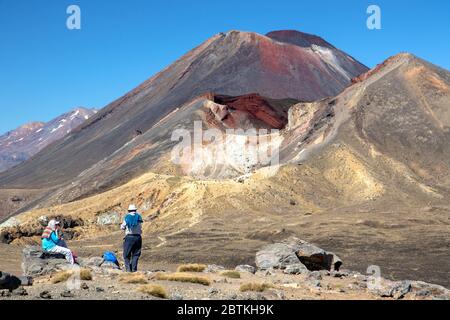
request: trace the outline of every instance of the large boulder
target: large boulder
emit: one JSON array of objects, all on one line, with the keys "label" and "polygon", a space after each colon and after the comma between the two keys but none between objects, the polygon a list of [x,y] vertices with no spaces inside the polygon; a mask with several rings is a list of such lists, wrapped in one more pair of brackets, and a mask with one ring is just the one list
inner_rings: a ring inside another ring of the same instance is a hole
[{"label": "large boulder", "polygon": [[316,246],[295,237],[291,237],[279,243],[271,244],[267,245],[256,254],[256,264],[258,269],[265,270],[274,268],[275,269],[285,269],[289,266],[293,266],[300,271],[300,265],[304,265],[309,271],[326,270],[334,270],[338,271],[342,264],[342,260],[338,256],[331,252],[328,252]]},{"label": "large boulder", "polygon": [[23,259],[22,266],[25,276],[35,277],[50,274],[54,272],[70,268],[71,266],[67,261],[63,255],[57,254],[50,254],[45,252],[38,246],[27,246],[22,250]]},{"label": "large boulder", "polygon": [[284,243],[267,244],[264,248],[257,252],[255,261],[257,268],[261,270],[273,269],[285,269],[287,266],[299,263],[299,260],[292,248]]},{"label": "large boulder", "polygon": [[343,263],[341,259],[337,255],[332,252],[326,251],[316,246],[305,241],[301,240],[297,238],[291,238],[287,240],[287,241],[290,246],[295,249],[295,253],[301,263],[305,265],[310,271],[326,270],[333,271],[331,270],[339,271],[339,269]]}]

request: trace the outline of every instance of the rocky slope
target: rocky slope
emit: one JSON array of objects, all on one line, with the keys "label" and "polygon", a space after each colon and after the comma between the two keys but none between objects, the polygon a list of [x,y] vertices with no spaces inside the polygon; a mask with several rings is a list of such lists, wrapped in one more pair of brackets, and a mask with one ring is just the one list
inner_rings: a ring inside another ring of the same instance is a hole
[{"label": "rocky slope", "polygon": [[102,262],[102,257],[79,258],[81,269],[68,266],[65,260],[57,257],[44,257],[39,249],[31,247],[24,248],[24,262],[25,270],[34,277],[18,277],[4,273],[0,274],[0,300],[58,299],[135,300],[159,299],[188,300],[196,299],[217,300],[315,300],[319,299],[346,300],[400,300],[450,300],[450,291],[443,287],[419,281],[388,281],[375,272],[366,274],[348,270],[336,270],[327,264],[327,256],[337,256],[313,245],[295,238],[290,238],[282,242],[267,246],[256,254],[256,267],[249,265],[239,265],[229,270],[219,265],[193,264],[179,266],[167,265],[163,268],[146,264],[141,265],[141,272],[134,274],[124,274],[116,265]]},{"label": "rocky slope", "polygon": [[94,115],[96,111],[91,109],[77,108],[46,123],[42,122],[34,122],[26,124],[14,130],[8,132],[0,137],[0,172],[5,171],[29,159],[47,146],[69,134],[74,129]]}]

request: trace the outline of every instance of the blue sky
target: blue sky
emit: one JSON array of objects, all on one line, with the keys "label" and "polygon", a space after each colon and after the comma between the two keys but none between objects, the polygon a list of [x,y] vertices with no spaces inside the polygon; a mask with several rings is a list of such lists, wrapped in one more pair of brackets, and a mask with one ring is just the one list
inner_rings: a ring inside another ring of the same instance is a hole
[{"label": "blue sky", "polygon": [[[77,106],[101,108],[133,88],[214,34],[234,29],[262,33],[283,29],[295,29],[319,35],[369,66],[373,66],[390,56],[402,51],[408,51],[450,70],[450,0],[372,0],[319,1],[287,0],[197,0],[193,1],[169,0],[164,1],[148,0],[0,0],[0,134],[32,120],[46,121]],[[366,26],[366,9],[371,4],[379,5],[382,11],[382,30],[369,31]],[[81,30],[67,30],[66,25],[66,9],[71,3],[81,7]]]}]

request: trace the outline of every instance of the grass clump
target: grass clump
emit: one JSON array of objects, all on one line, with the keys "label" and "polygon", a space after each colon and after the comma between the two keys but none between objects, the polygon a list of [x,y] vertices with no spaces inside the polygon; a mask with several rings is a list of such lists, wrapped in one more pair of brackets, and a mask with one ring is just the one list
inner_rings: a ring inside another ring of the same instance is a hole
[{"label": "grass clump", "polygon": [[93,278],[91,271],[88,269],[81,269],[80,272],[80,280],[89,281],[91,281]]},{"label": "grass clump", "polygon": [[177,272],[202,272],[208,267],[204,264],[183,264],[185,265],[181,265],[177,268]]},{"label": "grass clump", "polygon": [[[51,282],[54,284],[66,282],[68,280],[73,276],[77,277],[76,276],[77,271],[71,270],[66,270],[55,273],[51,278]],[[79,272],[79,279],[82,280],[86,281],[90,281],[93,279],[91,271],[88,269],[81,269]]]},{"label": "grass clump", "polygon": [[51,283],[55,284],[65,282],[72,276],[72,272],[70,271],[62,271],[55,273],[51,278]]},{"label": "grass clump", "polygon": [[203,285],[208,286],[211,284],[210,280],[204,277],[199,276],[187,273],[177,272],[175,273],[168,273],[170,274],[159,273],[156,275],[156,279],[159,280],[173,281],[184,282],[194,283]]},{"label": "grass clump", "polygon": [[265,283],[245,283],[241,285],[240,290],[242,292],[252,291],[257,292],[263,292],[268,289],[272,288],[272,285]]},{"label": "grass clump", "polygon": [[221,275],[228,278],[239,279],[241,278],[241,276],[240,272],[232,270],[227,270],[220,273],[220,275]]},{"label": "grass clump", "polygon": [[122,274],[119,278],[119,281],[123,283],[132,284],[146,284],[148,283],[148,279],[147,278],[144,274],[140,273],[124,273],[126,274]]},{"label": "grass clump", "polygon": [[165,289],[161,286],[160,285],[148,284],[149,285],[144,285],[138,288],[138,291],[145,294],[160,298],[167,299],[168,297],[168,295]]}]

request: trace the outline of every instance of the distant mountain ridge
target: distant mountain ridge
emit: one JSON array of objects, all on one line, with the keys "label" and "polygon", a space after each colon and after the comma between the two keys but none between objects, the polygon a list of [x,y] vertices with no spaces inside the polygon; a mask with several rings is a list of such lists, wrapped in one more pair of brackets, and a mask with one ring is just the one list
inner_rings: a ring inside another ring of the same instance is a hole
[{"label": "distant mountain ridge", "polygon": [[79,107],[56,118],[48,122],[33,122],[25,124],[0,136],[0,172],[15,166],[27,160],[34,155],[50,144],[62,138],[71,132],[75,128],[87,120],[97,112],[96,110]]}]

